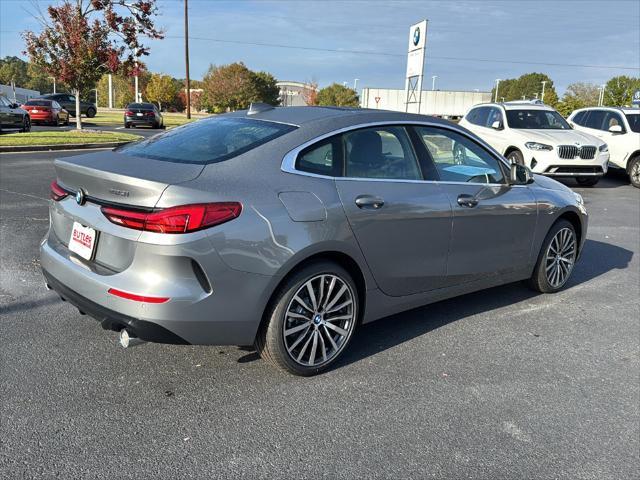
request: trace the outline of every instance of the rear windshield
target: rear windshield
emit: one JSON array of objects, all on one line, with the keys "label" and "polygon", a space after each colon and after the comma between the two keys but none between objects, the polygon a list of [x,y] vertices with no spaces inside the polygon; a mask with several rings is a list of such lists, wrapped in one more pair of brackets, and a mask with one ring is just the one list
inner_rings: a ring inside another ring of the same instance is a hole
[{"label": "rear windshield", "polygon": [[151,110],[154,108],[154,104],[136,103],[132,103],[127,106],[128,109],[134,109]]},{"label": "rear windshield", "polygon": [[26,106],[51,106],[51,101],[49,100],[30,100],[25,103]]},{"label": "rear windshield", "polygon": [[640,133],[640,113],[634,113],[630,114],[628,113],[624,116],[626,116],[630,128],[633,132]]},{"label": "rear windshield", "polygon": [[569,125],[559,113],[552,110],[531,109],[529,110],[507,110],[506,114],[509,127],[515,129],[535,129],[558,130],[568,130],[572,128]]},{"label": "rear windshield", "polygon": [[296,127],[274,122],[226,117],[213,117],[182,126],[145,140],[120,147],[117,151],[130,155],[160,160],[182,163],[206,164],[220,162],[239,155],[270,141],[295,129]]}]

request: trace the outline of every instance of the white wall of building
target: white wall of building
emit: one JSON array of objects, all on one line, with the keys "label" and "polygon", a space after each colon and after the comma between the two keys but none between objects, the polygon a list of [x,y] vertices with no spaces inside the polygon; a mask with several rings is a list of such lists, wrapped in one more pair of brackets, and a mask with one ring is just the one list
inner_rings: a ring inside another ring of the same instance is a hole
[{"label": "white wall of building", "polygon": [[[18,103],[23,103],[27,101],[32,98],[36,98],[40,96],[40,92],[38,91],[15,87],[15,101]],[[0,95],[5,96],[9,101],[14,101],[14,92],[12,87],[8,85],[4,85],[0,84]]]},{"label": "white wall of building", "polygon": [[[445,91],[422,91],[420,114],[448,117],[462,117],[471,106],[481,103],[491,102],[491,92]],[[361,107],[366,108],[391,110],[406,112],[406,91],[399,89],[387,89],[363,88],[361,98]],[[417,112],[417,104],[411,104],[409,112]],[[378,96],[379,101],[375,102]]]}]

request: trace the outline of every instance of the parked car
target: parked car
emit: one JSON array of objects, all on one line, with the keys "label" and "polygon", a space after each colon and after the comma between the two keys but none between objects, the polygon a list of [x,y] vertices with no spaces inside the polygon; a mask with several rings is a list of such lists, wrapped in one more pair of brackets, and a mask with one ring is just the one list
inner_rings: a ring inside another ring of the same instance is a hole
[{"label": "parked car", "polygon": [[32,123],[44,123],[56,125],[69,125],[69,114],[59,103],[54,100],[36,99],[28,101],[20,107],[28,112]]},{"label": "parked car", "polygon": [[16,103],[9,100],[5,96],[0,96],[0,131],[17,130],[23,132],[29,132],[31,129],[31,122],[28,112],[23,109]]},{"label": "parked car", "polygon": [[597,137],[608,144],[610,157],[609,164],[614,167],[623,169],[629,174],[631,182],[635,187],[640,188],[640,108],[591,107],[574,111],[568,118],[569,123],[575,129]]},{"label": "parked car", "polygon": [[[53,100],[57,102],[74,117],[76,116],[76,98],[74,95],[66,93],[58,93],[54,94],[49,94],[43,95],[39,98]],[[81,100],[80,103],[80,108],[81,114],[85,115],[89,118],[93,118],[97,112],[95,105],[92,103]]]},{"label": "parked car", "polygon": [[573,130],[561,115],[551,107],[541,104],[508,102],[477,105],[471,108],[461,121],[460,125],[472,131],[513,162],[530,167],[533,172],[554,177],[574,177],[581,186],[594,186],[607,171],[609,155],[607,144],[594,136]]},{"label": "parked car", "polygon": [[141,126],[150,126],[153,128],[164,128],[164,124],[163,117],[156,106],[150,103],[132,103],[127,105],[124,115],[124,124],[125,128]]},{"label": "parked car", "polygon": [[311,375],[323,371],[340,358],[360,324],[432,302],[505,283],[526,280],[538,292],[554,293],[566,286],[587,234],[587,213],[581,196],[552,179],[533,174],[523,165],[511,163],[481,139],[456,125],[431,117],[378,110],[312,107],[277,108],[253,104],[251,109],[208,118],[121,148],[55,160],[56,179],[51,183],[50,228],[41,245],[41,263],[47,285],[81,310],[97,318],[105,329],[119,331],[122,346],[141,341],[181,344],[254,344],[264,359],[297,375]]}]

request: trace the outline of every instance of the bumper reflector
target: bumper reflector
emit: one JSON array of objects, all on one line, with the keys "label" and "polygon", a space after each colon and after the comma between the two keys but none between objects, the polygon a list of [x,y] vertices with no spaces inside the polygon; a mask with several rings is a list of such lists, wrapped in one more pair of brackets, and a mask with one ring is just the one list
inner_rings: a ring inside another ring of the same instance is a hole
[{"label": "bumper reflector", "polygon": [[143,296],[126,292],[112,288],[111,287],[108,291],[109,294],[133,301],[148,303],[152,303],[156,304],[165,303],[171,299],[168,297],[157,297]]}]

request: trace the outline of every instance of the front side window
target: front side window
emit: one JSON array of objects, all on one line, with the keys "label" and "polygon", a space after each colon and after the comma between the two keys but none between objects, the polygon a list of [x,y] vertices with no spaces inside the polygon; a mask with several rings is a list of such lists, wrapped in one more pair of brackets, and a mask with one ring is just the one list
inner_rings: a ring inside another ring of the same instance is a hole
[{"label": "front side window", "polygon": [[632,113],[630,114],[628,113],[624,116],[626,116],[629,127],[632,131],[636,133],[640,133],[640,113]]},{"label": "front side window", "polygon": [[604,120],[606,113],[604,110],[591,110],[585,120],[584,126],[588,128],[597,129],[601,131]]},{"label": "front side window", "polygon": [[554,111],[537,109],[517,110],[506,110],[507,121],[510,128],[517,129],[533,129],[556,130],[570,130],[571,128],[564,118],[558,112]]},{"label": "front side window", "polygon": [[492,128],[494,123],[498,121],[501,126],[503,125],[502,115],[501,111],[497,108],[491,108],[488,116],[486,126]]},{"label": "front side window", "polygon": [[418,163],[406,130],[402,127],[378,127],[347,132],[343,136],[343,147],[345,162],[345,176],[355,178],[368,178],[412,180],[421,180],[422,178]]},{"label": "front side window", "polygon": [[619,113],[611,111],[607,111],[603,121],[602,130],[608,131],[611,127],[616,126],[620,126],[623,132],[625,131],[624,124],[621,116]]},{"label": "front side window", "polygon": [[448,182],[483,183],[504,183],[505,178],[500,161],[483,148],[468,138],[453,131],[431,127],[416,127],[416,131],[427,149],[437,169],[441,181]]},{"label": "front side window", "polygon": [[273,122],[230,117],[215,117],[191,123],[139,142],[126,145],[116,150],[120,152],[129,155],[180,163],[206,164],[220,162],[242,154],[285,134],[297,128],[293,126]]}]

